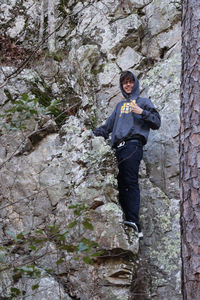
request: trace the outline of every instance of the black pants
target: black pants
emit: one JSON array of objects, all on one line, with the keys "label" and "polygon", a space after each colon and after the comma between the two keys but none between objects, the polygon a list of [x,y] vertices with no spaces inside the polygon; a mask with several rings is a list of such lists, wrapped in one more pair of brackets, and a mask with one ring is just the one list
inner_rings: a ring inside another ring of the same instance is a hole
[{"label": "black pants", "polygon": [[141,230],[139,219],[140,199],[140,192],[138,180],[138,176],[140,163],[143,156],[143,147],[140,141],[135,140],[133,141],[127,141],[125,145],[119,148],[117,148],[115,154],[117,158],[119,171],[117,178],[118,182],[119,198],[119,202],[123,210],[124,216],[127,221],[131,221],[137,224],[139,231]]}]

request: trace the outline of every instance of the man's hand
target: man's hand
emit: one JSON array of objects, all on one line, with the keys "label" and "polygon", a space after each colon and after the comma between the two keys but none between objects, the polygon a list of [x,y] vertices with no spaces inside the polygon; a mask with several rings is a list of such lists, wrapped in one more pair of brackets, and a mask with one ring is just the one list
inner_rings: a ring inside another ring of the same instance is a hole
[{"label": "man's hand", "polygon": [[132,111],[133,113],[141,115],[139,114],[142,114],[143,110],[143,109],[140,108],[137,104],[138,103],[131,103]]}]

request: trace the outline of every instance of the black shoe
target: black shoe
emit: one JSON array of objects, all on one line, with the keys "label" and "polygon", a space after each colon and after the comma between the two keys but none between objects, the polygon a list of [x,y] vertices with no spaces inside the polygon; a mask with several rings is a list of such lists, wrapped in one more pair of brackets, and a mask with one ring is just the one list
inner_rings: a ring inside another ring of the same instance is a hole
[{"label": "black shoe", "polygon": [[124,224],[125,225],[126,225],[133,228],[138,234],[138,228],[136,224],[136,223],[130,221],[126,221],[125,219]]},{"label": "black shoe", "polygon": [[129,221],[126,221],[125,219],[124,224],[125,225],[126,225],[133,228],[138,234],[138,238],[142,240],[143,239],[143,235],[142,231],[139,231],[137,224],[133,222]]}]

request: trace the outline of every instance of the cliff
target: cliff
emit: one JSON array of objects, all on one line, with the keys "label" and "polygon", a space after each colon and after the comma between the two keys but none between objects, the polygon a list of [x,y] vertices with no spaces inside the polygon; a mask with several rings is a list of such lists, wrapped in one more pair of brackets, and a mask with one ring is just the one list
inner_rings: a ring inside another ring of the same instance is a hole
[{"label": "cliff", "polygon": [[[180,290],[181,272],[179,228],[178,142],[179,128],[179,94],[181,59],[180,48],[180,1],[160,0],[121,1],[115,0],[70,1],[30,0],[0,2],[0,46],[1,58],[0,81],[1,128],[0,145],[0,218],[1,248],[0,252],[1,276],[0,293],[3,300],[10,295],[15,299],[31,299],[57,299],[106,300],[155,299],[175,300],[182,299]],[[148,143],[145,147],[140,173],[141,207],[141,221],[145,239],[141,242],[132,232],[123,226],[121,209],[118,204],[116,179],[117,167],[114,155],[109,143],[102,138],[93,136],[92,130],[106,119],[122,96],[119,89],[119,73],[127,69],[132,70],[140,80],[142,95],[149,96],[161,115],[162,125],[159,131],[151,132]],[[26,110],[22,109],[20,105],[26,106]]]}]

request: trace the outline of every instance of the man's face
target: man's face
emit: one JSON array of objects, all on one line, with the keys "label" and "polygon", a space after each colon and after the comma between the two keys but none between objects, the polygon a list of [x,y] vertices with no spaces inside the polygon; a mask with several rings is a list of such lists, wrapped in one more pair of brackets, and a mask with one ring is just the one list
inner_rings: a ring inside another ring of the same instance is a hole
[{"label": "man's face", "polygon": [[123,90],[128,94],[130,94],[134,85],[134,81],[131,79],[125,79],[122,84]]}]

